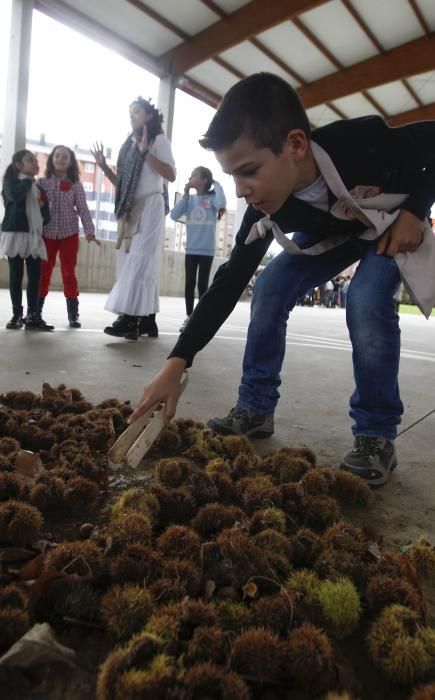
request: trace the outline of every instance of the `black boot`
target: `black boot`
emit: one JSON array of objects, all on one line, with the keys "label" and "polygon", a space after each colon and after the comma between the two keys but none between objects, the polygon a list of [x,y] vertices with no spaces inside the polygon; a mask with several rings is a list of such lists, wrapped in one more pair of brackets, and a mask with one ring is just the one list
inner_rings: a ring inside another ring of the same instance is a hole
[{"label": "black boot", "polygon": [[124,314],[120,314],[111,326],[104,327],[104,333],[114,337],[124,337],[124,335],[128,329],[129,317]]},{"label": "black boot", "polygon": [[39,297],[38,302],[38,307],[40,312],[42,313],[42,311],[45,301],[45,297]]},{"label": "black boot", "polygon": [[12,329],[17,330],[22,328],[24,324],[23,315],[23,306],[13,306],[13,315],[10,321],[6,325],[6,329]]},{"label": "black boot", "polygon": [[25,330],[34,331],[43,331],[45,332],[54,330],[54,326],[48,324],[43,320],[39,311],[35,312],[28,312],[25,322]]},{"label": "black boot", "polygon": [[66,298],[67,309],[69,324],[70,328],[80,328],[81,324],[79,320],[79,314],[78,310],[79,306],[79,301],[77,297],[73,298]]},{"label": "black boot", "polygon": [[139,335],[146,335],[148,332],[148,316],[143,316],[139,317]]},{"label": "black boot", "polygon": [[148,334],[149,337],[153,337],[157,338],[158,336],[158,328],[156,322],[156,314],[154,313],[155,314],[150,314],[148,317],[149,321]]},{"label": "black boot", "polygon": [[152,314],[140,317],[139,326],[139,335],[147,335],[150,337],[158,337],[158,328],[155,319],[156,314]]},{"label": "black boot", "polygon": [[132,316],[128,316],[128,323],[127,330],[124,334],[124,338],[130,340],[138,340],[139,336],[139,317]]}]

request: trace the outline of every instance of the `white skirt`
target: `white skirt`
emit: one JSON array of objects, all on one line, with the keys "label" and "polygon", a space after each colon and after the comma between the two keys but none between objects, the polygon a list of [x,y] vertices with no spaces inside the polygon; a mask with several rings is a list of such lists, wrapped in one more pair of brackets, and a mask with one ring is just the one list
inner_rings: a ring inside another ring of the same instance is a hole
[{"label": "white skirt", "polygon": [[117,252],[117,279],[106,302],[105,309],[116,314],[127,314],[133,316],[145,316],[159,312],[159,287],[161,252],[164,238],[164,202],[161,193],[147,197],[145,206],[139,220],[137,232],[132,237],[130,251],[126,254],[124,242]]},{"label": "white skirt", "polygon": [[45,244],[42,238],[34,239],[29,233],[21,232],[2,232],[0,238],[0,257],[8,256],[12,258],[18,256],[25,258],[29,257],[40,258],[47,261],[47,254]]}]

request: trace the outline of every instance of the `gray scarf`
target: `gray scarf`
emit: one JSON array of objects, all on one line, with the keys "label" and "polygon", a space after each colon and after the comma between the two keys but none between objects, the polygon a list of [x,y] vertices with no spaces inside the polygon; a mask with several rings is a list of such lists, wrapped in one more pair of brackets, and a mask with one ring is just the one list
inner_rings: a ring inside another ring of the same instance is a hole
[{"label": "gray scarf", "polygon": [[128,214],[132,209],[134,197],[144,162],[144,157],[130,134],[120,149],[117,164],[117,176],[115,200],[115,215],[119,220],[124,214]]}]

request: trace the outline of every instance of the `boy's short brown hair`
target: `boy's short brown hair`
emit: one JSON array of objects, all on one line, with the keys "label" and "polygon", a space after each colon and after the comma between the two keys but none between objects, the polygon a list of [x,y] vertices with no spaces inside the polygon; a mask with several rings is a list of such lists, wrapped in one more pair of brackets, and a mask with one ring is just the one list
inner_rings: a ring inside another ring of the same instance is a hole
[{"label": "boy's short brown hair", "polygon": [[218,151],[229,146],[242,136],[253,139],[257,147],[269,147],[277,156],[281,151],[287,134],[293,129],[302,129],[309,139],[311,130],[306,112],[296,92],[287,81],[272,73],[261,72],[250,76],[240,81],[227,92],[200,143],[207,150]]}]

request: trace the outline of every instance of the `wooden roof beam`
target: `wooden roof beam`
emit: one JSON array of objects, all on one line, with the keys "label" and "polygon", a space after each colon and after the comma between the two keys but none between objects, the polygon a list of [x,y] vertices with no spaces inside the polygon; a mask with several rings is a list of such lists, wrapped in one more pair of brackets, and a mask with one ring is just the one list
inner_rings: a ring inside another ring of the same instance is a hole
[{"label": "wooden roof beam", "polygon": [[[252,45],[274,62],[301,85],[306,84],[306,81],[279,57],[255,37],[251,37],[249,41]],[[212,0],[200,0],[201,3],[216,14],[222,19],[226,18],[230,15],[226,12]]]},{"label": "wooden roof beam", "polygon": [[392,126],[399,126],[408,123],[425,120],[435,120],[435,102],[421,107],[417,108],[392,116],[388,118],[388,123]]},{"label": "wooden roof beam", "polygon": [[216,109],[222,98],[221,96],[195,81],[187,76],[184,76],[177,79],[176,87],[182,91]]},{"label": "wooden roof beam", "polygon": [[435,69],[435,31],[429,35],[407,43],[384,53],[361,62],[343,70],[330,74],[297,90],[306,108],[310,108],[318,105],[390,82]]},{"label": "wooden roof beam", "polygon": [[190,38],[188,34],[171,22],[168,19],[151,8],[145,5],[139,0],[128,0],[126,1],[138,10],[152,19],[172,33],[184,40]]},{"label": "wooden roof beam", "polygon": [[173,75],[180,75],[197,65],[236,45],[266,30],[302,13],[325,3],[328,0],[276,0],[268,3],[263,0],[253,0],[227,17],[223,18],[180,45],[162,55],[159,59],[159,64],[162,70]]}]

